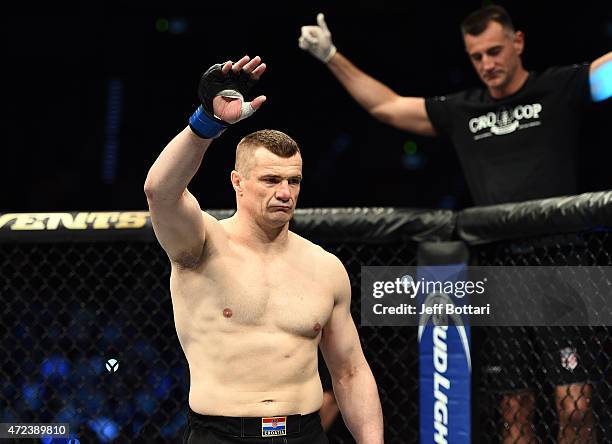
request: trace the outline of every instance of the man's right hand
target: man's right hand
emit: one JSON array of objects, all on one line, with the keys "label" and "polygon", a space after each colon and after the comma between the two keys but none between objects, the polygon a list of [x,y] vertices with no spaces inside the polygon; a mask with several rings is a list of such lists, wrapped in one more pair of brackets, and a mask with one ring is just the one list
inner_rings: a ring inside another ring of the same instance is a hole
[{"label": "man's right hand", "polygon": [[221,135],[228,125],[233,124],[252,115],[266,100],[266,96],[259,96],[251,101],[247,101],[250,90],[265,71],[266,67],[258,56],[251,60],[247,55],[235,63],[230,61],[210,67],[201,78],[198,89],[198,95],[202,104],[190,118],[189,124],[193,132],[204,139],[212,139]]},{"label": "man's right hand", "polygon": [[309,52],[315,57],[325,63],[327,63],[336,54],[336,48],[333,44],[330,32],[325,22],[324,15],[320,12],[317,16],[317,26],[303,26],[301,29],[301,35],[299,39],[299,44],[300,48]]},{"label": "man's right hand", "polygon": [[[233,124],[252,115],[265,101],[266,97],[262,95],[257,97],[250,102],[245,102],[241,94],[235,94],[230,90],[220,91],[213,99],[213,105],[214,115],[225,122]],[[223,64],[220,72],[225,76],[229,76],[250,85],[256,82],[261,77],[267,66],[261,62],[261,58],[258,56],[251,60],[249,56],[245,56],[235,63],[229,61]]]}]

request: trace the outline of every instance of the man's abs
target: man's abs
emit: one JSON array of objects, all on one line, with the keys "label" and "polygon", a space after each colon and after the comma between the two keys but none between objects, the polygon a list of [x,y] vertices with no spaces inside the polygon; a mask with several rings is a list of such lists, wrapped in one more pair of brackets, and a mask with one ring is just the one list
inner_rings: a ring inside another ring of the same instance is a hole
[{"label": "man's abs", "polygon": [[249,327],[232,333],[213,331],[187,341],[183,346],[189,365],[191,381],[190,388],[190,406],[196,412],[209,415],[234,416],[261,416],[287,414],[304,414],[319,410],[322,400],[322,390],[317,368],[317,338],[299,338],[284,332],[274,333],[257,328]]}]

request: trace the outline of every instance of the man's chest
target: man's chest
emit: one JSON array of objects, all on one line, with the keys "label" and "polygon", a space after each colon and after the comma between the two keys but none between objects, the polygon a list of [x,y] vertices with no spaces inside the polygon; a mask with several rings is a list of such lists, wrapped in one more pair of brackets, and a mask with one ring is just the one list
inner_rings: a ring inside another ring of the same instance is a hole
[{"label": "man's chest", "polygon": [[553,134],[567,131],[571,128],[579,125],[580,113],[570,105],[566,95],[557,91],[543,90],[540,87],[518,97],[497,102],[473,100],[458,100],[451,108],[453,138],[458,139],[465,143],[470,142],[476,146],[481,142],[485,144],[489,142],[500,143],[528,138],[535,139],[544,134]]},{"label": "man's chest", "polygon": [[557,120],[558,112],[547,99],[537,100],[533,99],[515,103],[485,106],[475,106],[467,107],[459,113],[455,121],[455,136],[478,146],[478,142],[485,143],[493,141],[498,143],[524,137],[535,137],[545,128],[552,125]]},{"label": "man's chest", "polygon": [[209,264],[204,280],[208,293],[214,293],[207,300],[210,307],[221,312],[231,313],[228,326],[253,325],[276,328],[306,336],[316,336],[331,314],[334,298],[333,289],[329,281],[324,278],[316,263],[298,259],[290,260],[283,259],[267,260],[249,258],[238,255],[230,255],[213,261]]}]

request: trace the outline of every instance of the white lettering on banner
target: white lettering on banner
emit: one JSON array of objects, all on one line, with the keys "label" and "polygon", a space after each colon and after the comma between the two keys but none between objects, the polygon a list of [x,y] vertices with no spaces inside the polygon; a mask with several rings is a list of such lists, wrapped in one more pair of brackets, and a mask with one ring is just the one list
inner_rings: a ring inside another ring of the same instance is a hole
[{"label": "white lettering on banner", "polygon": [[68,230],[88,230],[92,229],[96,230],[119,229],[139,229],[145,227],[149,216],[149,212],[137,211],[135,212],[89,212],[67,213],[8,213],[0,215],[0,229],[15,231],[26,231],[57,230],[61,227]]},{"label": "white lettering on banner", "polygon": [[434,441],[438,444],[447,444],[448,430],[448,395],[441,390],[443,389],[446,391],[450,390],[450,381],[445,375],[448,369],[448,355],[446,339],[448,326],[435,326],[433,329],[433,358],[435,371],[433,376],[434,386],[434,396],[435,400],[434,407]]},{"label": "white lettering on banner", "polygon": [[434,328],[433,332],[434,354],[433,352],[435,370],[440,373],[446,373],[447,369],[447,361],[448,357],[446,339],[446,331],[448,327],[438,327],[438,326]]},{"label": "white lettering on banner", "polygon": [[[533,104],[519,105],[513,108],[501,108],[495,112],[489,112],[483,115],[470,119],[468,123],[469,130],[474,134],[488,129],[488,134],[499,135],[509,134],[519,129],[525,129],[530,127],[539,126],[532,123],[528,124],[519,124],[520,120],[529,119],[533,120],[539,118],[543,108],[539,102]],[[481,133],[476,137],[479,139],[483,137]]]}]

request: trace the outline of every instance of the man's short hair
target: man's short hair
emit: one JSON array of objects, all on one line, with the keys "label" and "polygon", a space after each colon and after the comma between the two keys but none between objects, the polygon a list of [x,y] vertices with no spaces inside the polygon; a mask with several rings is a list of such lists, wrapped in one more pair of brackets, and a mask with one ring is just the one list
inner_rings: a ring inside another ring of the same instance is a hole
[{"label": "man's short hair", "polygon": [[480,35],[487,27],[491,21],[500,23],[505,30],[511,33],[516,32],[511,18],[506,10],[502,6],[496,5],[488,5],[473,12],[466,17],[461,24],[461,29],[463,37],[467,34],[474,36]]},{"label": "man's short hair", "polygon": [[262,147],[274,154],[280,157],[289,158],[301,152],[297,143],[288,135],[280,131],[267,129],[254,132],[244,137],[237,145],[236,153],[235,170],[247,177],[253,165],[254,153],[258,148]]}]

